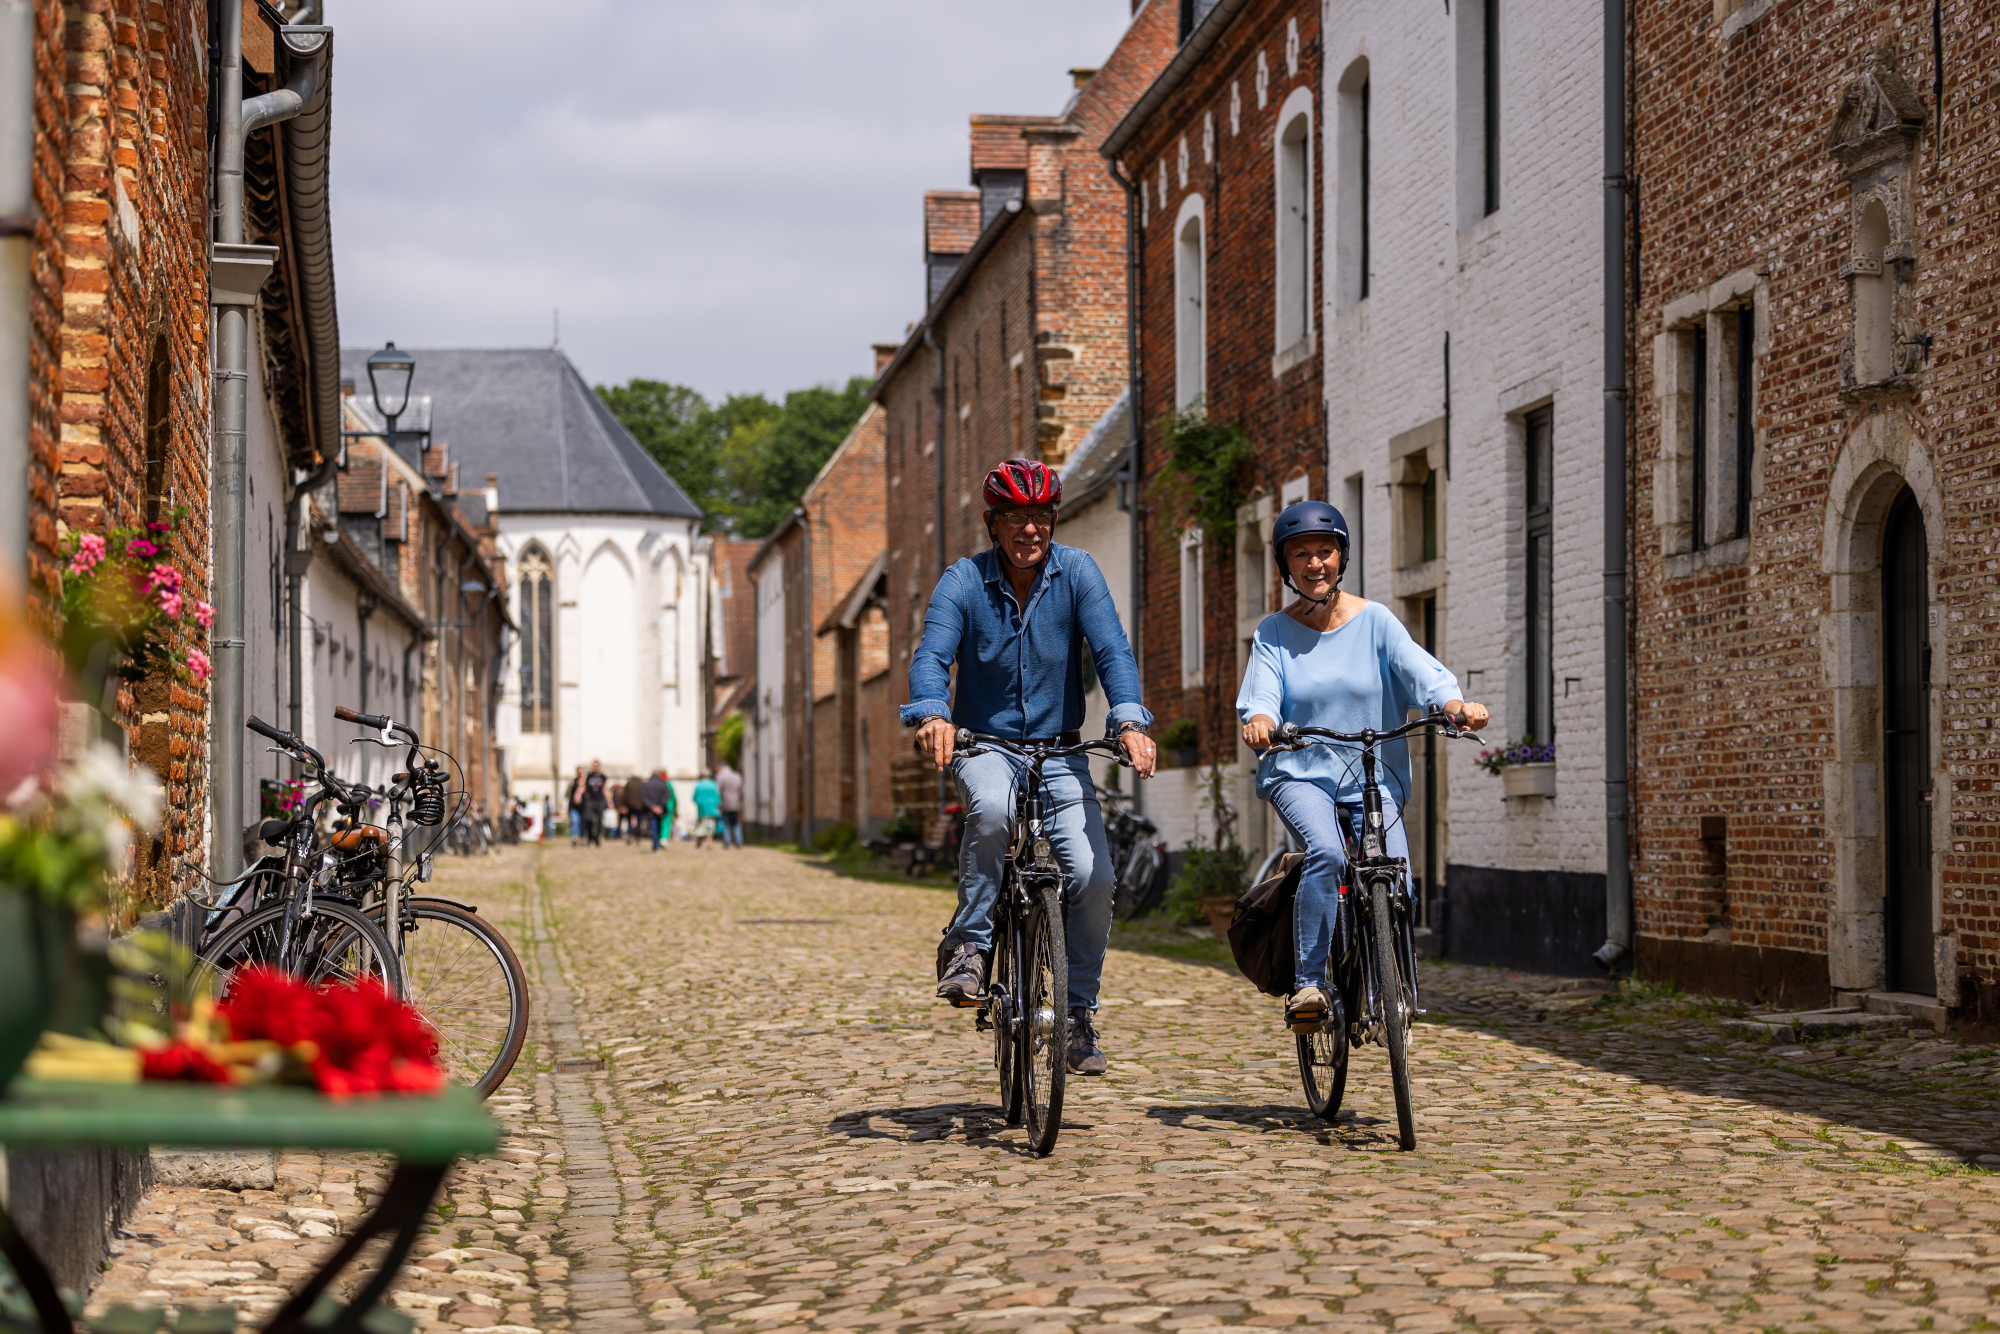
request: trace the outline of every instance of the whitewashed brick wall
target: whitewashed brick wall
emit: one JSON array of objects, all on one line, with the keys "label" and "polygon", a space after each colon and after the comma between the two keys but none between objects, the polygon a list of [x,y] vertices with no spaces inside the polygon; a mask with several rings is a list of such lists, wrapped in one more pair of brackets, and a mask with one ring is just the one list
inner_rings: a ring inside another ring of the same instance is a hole
[{"label": "whitewashed brick wall", "polygon": [[[1441,655],[1471,697],[1493,707],[1495,741],[1524,731],[1524,557],[1521,410],[1552,401],[1554,418],[1555,652],[1558,794],[1554,801],[1502,799],[1500,781],[1475,768],[1478,746],[1447,746],[1448,862],[1519,869],[1604,870],[1602,585],[1601,8],[1575,0],[1509,0],[1501,16],[1501,196],[1499,212],[1459,229],[1457,21],[1441,4],[1356,0],[1326,10],[1326,143],[1329,163],[1338,155],[1338,86],[1357,58],[1370,61],[1372,259],[1369,298],[1326,316],[1330,494],[1339,499],[1353,474],[1366,474],[1365,590],[1397,611],[1391,557],[1390,440],[1443,416],[1445,334],[1451,335],[1451,471],[1439,512],[1445,576],[1439,594]],[[1340,218],[1339,171],[1328,170],[1325,217]]]}]

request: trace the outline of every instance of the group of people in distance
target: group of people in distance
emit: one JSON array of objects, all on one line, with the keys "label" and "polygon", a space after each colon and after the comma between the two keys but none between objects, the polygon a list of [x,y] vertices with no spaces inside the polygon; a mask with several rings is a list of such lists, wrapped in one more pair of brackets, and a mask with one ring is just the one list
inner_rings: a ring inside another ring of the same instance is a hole
[{"label": "group of people in distance", "polygon": [[[597,847],[604,836],[621,837],[634,844],[648,839],[653,853],[673,841],[679,809],[677,792],[663,767],[646,776],[632,775],[621,782],[604,773],[601,762],[593,759],[587,767],[578,765],[566,795],[572,848],[584,843]],[[682,836],[703,849],[712,838],[723,848],[741,847],[742,776],[725,760],[696,782],[690,795],[694,810],[692,825]]]},{"label": "group of people in distance", "polygon": [[[1134,658],[1103,575],[1089,553],[1053,542],[1062,479],[1040,460],[1014,459],[993,469],[982,488],[990,547],[945,569],[933,593],[909,671],[910,701],[901,716],[933,763],[952,776],[964,806],[958,907],[937,951],[938,997],[958,1007],[975,1007],[986,988],[995,908],[1009,842],[1012,792],[1023,760],[1000,750],[955,756],[957,730],[1058,747],[1078,745],[1084,714],[1084,655],[1089,653],[1108,706],[1107,729],[1140,779],[1151,778],[1157,760]],[[1314,1032],[1328,1011],[1327,968],[1346,865],[1346,833],[1362,809],[1362,782],[1350,748],[1274,749],[1274,734],[1287,722],[1350,733],[1396,729],[1413,709],[1443,709],[1458,725],[1480,730],[1489,720],[1485,706],[1463,701],[1454,675],[1418,645],[1388,609],[1338,588],[1351,548],[1345,519],[1332,505],[1308,499],[1285,508],[1272,529],[1273,572],[1294,599],[1260,623],[1237,703],[1242,740],[1261,755],[1256,793],[1272,805],[1306,855],[1295,901],[1295,976],[1285,1018],[1294,1032]],[[1073,1073],[1099,1076],[1108,1066],[1093,1023],[1110,927],[1114,874],[1092,776],[1081,755],[1044,764],[1044,831],[1072,885],[1067,905],[1069,1039],[1066,1066]],[[1408,751],[1399,739],[1380,748],[1393,794],[1409,792]],[[1408,857],[1401,820],[1390,818],[1387,856]]]}]

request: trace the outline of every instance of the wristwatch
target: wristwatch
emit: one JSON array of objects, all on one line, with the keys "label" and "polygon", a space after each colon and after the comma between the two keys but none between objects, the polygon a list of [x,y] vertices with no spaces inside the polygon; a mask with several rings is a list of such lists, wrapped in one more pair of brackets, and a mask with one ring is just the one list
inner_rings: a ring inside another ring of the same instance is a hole
[{"label": "wristwatch", "polygon": [[1120,724],[1116,735],[1122,737],[1125,732],[1135,730],[1144,732],[1145,725],[1136,721],[1129,720]]}]

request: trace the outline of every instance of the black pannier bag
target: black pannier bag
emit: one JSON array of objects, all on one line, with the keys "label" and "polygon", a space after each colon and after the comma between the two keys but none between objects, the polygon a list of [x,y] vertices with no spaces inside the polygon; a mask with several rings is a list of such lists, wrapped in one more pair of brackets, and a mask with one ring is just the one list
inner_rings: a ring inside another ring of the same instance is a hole
[{"label": "black pannier bag", "polygon": [[1245,892],[1236,902],[1228,937],[1237,967],[1260,991],[1272,996],[1287,996],[1292,992],[1296,964],[1294,942],[1294,903],[1306,854],[1295,852],[1281,856],[1274,873]]}]

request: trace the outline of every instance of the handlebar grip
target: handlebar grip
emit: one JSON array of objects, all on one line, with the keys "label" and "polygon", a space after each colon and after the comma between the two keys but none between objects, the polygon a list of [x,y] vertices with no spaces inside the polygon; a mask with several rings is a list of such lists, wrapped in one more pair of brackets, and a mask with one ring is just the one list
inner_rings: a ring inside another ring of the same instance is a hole
[{"label": "handlebar grip", "polygon": [[364,714],[345,706],[337,706],[334,710],[334,714],[337,719],[380,731],[390,726],[391,721],[387,715],[379,714]]},{"label": "handlebar grip", "polygon": [[263,722],[253,715],[247,718],[245,724],[246,728],[281,745],[296,748],[299,743],[290,734]]}]

